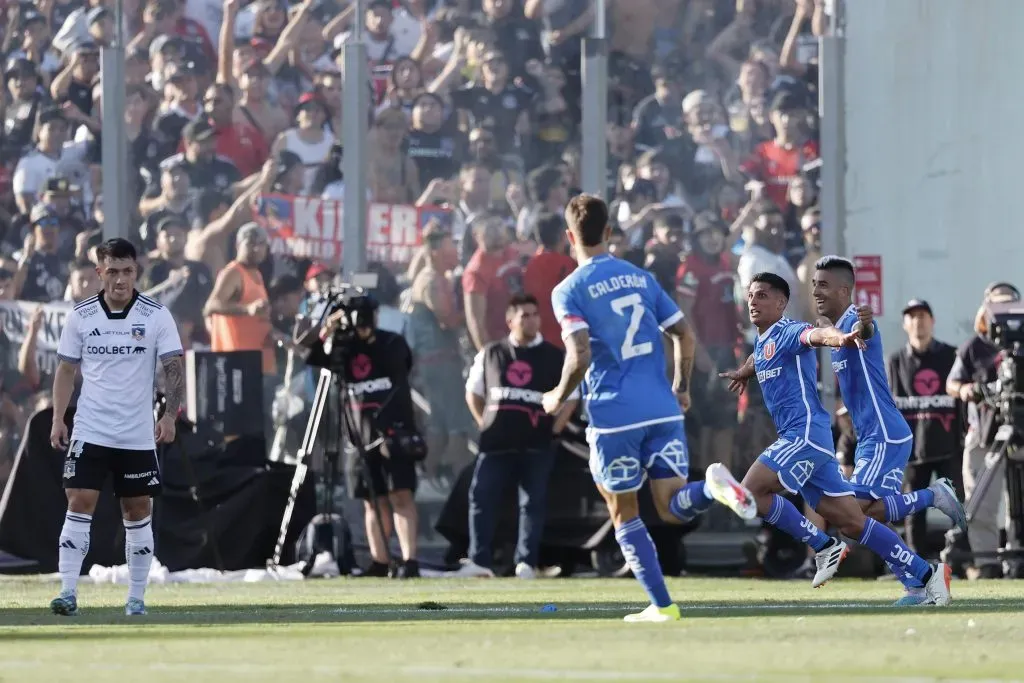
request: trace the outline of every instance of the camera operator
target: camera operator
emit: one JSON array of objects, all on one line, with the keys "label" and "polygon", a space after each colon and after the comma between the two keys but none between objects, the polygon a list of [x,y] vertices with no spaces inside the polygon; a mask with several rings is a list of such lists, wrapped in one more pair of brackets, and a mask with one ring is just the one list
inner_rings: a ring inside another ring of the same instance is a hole
[{"label": "camera operator", "polygon": [[[968,404],[968,427],[963,454],[963,479],[968,504],[985,467],[985,457],[994,442],[997,426],[995,409],[982,401],[983,395],[980,385],[996,381],[1001,349],[988,339],[984,307],[988,304],[1016,302],[1020,300],[1020,291],[1011,284],[996,282],[986,288],[982,304],[976,316],[974,327],[977,334],[959,349],[946,384],[946,392]],[[969,525],[968,537],[973,553],[993,553],[999,548],[999,524],[998,517],[1004,485],[1005,461],[1001,461],[996,472],[996,485],[990,487],[980,502]],[[1001,578],[1003,574],[1002,566],[994,556],[975,559],[975,570],[967,575],[972,578]]]},{"label": "camera operator", "polygon": [[[888,379],[896,404],[914,432],[914,458],[908,467],[905,478],[910,490],[925,488],[931,483],[933,473],[936,478],[948,477],[962,491],[961,458],[963,429],[960,404],[957,399],[945,393],[944,386],[956,359],[956,348],[934,338],[934,315],[928,302],[915,299],[908,302],[902,312],[904,329],[908,338],[907,344],[889,356],[887,368]],[[912,549],[919,554],[926,554],[926,546],[926,510],[906,518],[906,537]],[[938,555],[928,551],[927,556]]]},{"label": "camera operator", "polygon": [[[330,315],[320,329],[319,339],[314,342],[307,363],[320,367],[329,366],[335,344],[343,344],[344,378],[361,442],[366,447],[364,468],[357,460],[354,464],[357,471],[355,496],[364,500],[364,520],[372,561],[364,576],[388,576],[386,539],[381,536],[380,527],[389,538],[393,529],[400,543],[403,561],[398,568],[399,578],[418,578],[417,547],[418,519],[414,496],[417,484],[416,461],[425,454],[422,441],[414,430],[414,415],[409,377],[412,369],[412,353],[401,335],[377,329],[377,302],[367,295],[350,298],[345,307]],[[373,481],[366,481],[367,471]]]},{"label": "camera operator", "polygon": [[475,357],[466,385],[466,401],[480,428],[479,450],[469,494],[470,549],[459,575],[469,577],[492,577],[492,542],[505,487],[514,483],[518,486],[519,513],[518,540],[514,558],[516,576],[529,580],[536,577],[547,502],[547,488],[555,456],[554,441],[573,414],[578,392],[556,417],[546,415],[541,403],[542,394],[556,386],[561,379],[564,351],[544,340],[540,332],[541,321],[537,299],[531,295],[518,294],[512,297],[506,308],[506,319],[511,332],[506,338],[487,344]]}]

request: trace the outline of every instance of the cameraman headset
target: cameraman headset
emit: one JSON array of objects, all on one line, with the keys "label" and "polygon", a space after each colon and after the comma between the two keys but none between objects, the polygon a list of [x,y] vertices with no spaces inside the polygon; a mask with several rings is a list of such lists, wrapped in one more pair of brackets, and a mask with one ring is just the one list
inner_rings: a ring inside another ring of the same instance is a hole
[{"label": "cameraman headset", "polygon": [[[957,356],[946,383],[946,392],[966,403],[968,411],[968,425],[963,458],[963,475],[966,500],[970,501],[985,466],[985,457],[994,442],[996,427],[996,413],[992,407],[984,403],[980,385],[996,381],[1001,349],[987,338],[986,305],[991,304],[1018,302],[1021,298],[1019,290],[1012,284],[997,282],[986,287],[982,304],[976,315],[974,327],[977,334],[957,350]],[[999,520],[1000,503],[1005,493],[1004,479],[1005,461],[1000,461],[993,484],[980,501],[968,528],[968,538],[973,553],[993,553],[999,548]],[[1003,567],[996,557],[975,558],[975,569],[967,574],[969,578],[1003,578]]]},{"label": "cameraman headset", "polygon": [[[409,378],[412,367],[412,356],[409,346],[401,335],[377,329],[377,302],[366,293],[348,298],[344,308],[330,315],[321,327],[318,339],[313,342],[308,363],[319,366],[327,365],[336,344],[344,344],[344,373],[349,405],[360,432],[359,436],[365,451],[365,468],[357,460],[350,463],[356,471],[354,496],[364,500],[364,520],[372,561],[364,576],[388,576],[386,539],[381,537],[380,526],[389,538],[393,529],[401,546],[402,562],[398,568],[399,578],[417,578],[420,574],[416,558],[417,548],[418,518],[414,495],[417,485],[416,463],[426,455],[423,441],[415,431],[413,405]],[[372,501],[371,492],[378,497]]]}]

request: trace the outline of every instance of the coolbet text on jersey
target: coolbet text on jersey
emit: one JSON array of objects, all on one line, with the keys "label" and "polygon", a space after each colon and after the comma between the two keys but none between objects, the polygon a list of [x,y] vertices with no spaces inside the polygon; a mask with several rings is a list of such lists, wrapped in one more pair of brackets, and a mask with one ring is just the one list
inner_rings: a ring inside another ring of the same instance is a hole
[{"label": "coolbet text on jersey", "polygon": [[58,356],[64,361],[80,365],[83,379],[71,440],[114,448],[134,450],[150,450],[155,449],[153,400],[156,364],[165,358],[183,354],[175,323],[168,309],[137,291],[124,311],[111,312],[98,295],[77,304],[67,317],[58,346]]},{"label": "coolbet text on jersey", "polygon": [[[858,497],[879,499],[889,495],[902,493],[903,474],[913,450],[912,433],[908,424],[895,404],[887,380],[881,337],[876,324],[872,322],[874,333],[866,342],[866,350],[842,348],[832,350],[832,367],[837,377],[843,401],[851,416],[857,436],[854,473],[851,482]],[[850,333],[857,321],[856,307],[851,305],[834,325],[844,333]]]},{"label": "coolbet text on jersey", "polygon": [[817,390],[817,360],[815,350],[809,346],[809,334],[814,328],[808,324],[782,318],[758,336],[754,352],[755,368],[766,406],[776,425],[779,439],[758,457],[766,465],[776,472],[782,485],[791,492],[800,493],[811,507],[816,507],[822,495],[835,496],[854,495],[850,485],[841,475],[834,453],[830,419],[820,402]]},{"label": "coolbet text on jersey", "polygon": [[585,261],[553,290],[551,302],[565,338],[582,329],[589,332],[592,360],[586,374],[584,396],[589,424],[587,434],[591,449],[590,467],[595,481],[608,491],[619,493],[640,489],[646,475],[654,479],[688,476],[688,459],[682,414],[668,378],[661,331],[684,318],[680,310],[650,273],[609,255],[601,255]]}]

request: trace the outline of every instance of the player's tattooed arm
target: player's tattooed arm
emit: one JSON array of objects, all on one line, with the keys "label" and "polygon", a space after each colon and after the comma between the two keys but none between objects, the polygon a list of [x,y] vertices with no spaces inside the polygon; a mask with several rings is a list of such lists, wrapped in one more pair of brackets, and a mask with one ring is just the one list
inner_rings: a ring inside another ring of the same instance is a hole
[{"label": "player's tattooed arm", "polygon": [[588,329],[582,329],[574,332],[565,339],[566,354],[563,366],[560,382],[552,392],[557,396],[560,402],[566,402],[583,380],[591,361],[591,349]]},{"label": "player's tattooed arm", "polygon": [[165,397],[166,403],[165,414],[175,418],[178,414],[184,395],[185,387],[183,360],[183,356],[177,355],[166,358],[162,362],[165,378]]},{"label": "player's tattooed arm", "polygon": [[664,331],[673,339],[673,390],[679,393],[687,392],[689,388],[697,345],[696,335],[684,317],[669,327]]}]

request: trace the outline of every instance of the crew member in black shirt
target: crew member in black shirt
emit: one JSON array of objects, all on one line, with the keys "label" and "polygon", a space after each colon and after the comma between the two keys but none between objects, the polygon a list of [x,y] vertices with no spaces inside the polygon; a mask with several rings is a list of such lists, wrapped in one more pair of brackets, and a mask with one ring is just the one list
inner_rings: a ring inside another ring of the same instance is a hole
[{"label": "crew member in black shirt", "polygon": [[[338,360],[344,362],[346,388],[356,404],[351,406],[363,446],[378,444],[365,452],[365,467],[355,461],[355,496],[364,500],[364,517],[372,564],[363,575],[370,576],[386,576],[388,572],[386,542],[379,532],[381,523],[389,538],[393,528],[401,547],[403,562],[397,569],[399,578],[415,578],[420,575],[416,558],[418,519],[414,495],[417,486],[416,455],[406,451],[404,446],[415,432],[410,377],[412,366],[411,350],[402,335],[377,329],[377,302],[367,295],[352,299],[353,316],[342,310],[330,317],[320,331],[319,343],[314,343],[308,362],[312,365],[325,366],[330,349],[326,343],[336,344],[335,332],[345,327],[344,318],[355,331],[354,337],[344,345],[345,353]],[[367,471],[372,480],[367,482]]]},{"label": "crew member in black shirt", "polygon": [[[933,474],[937,478],[948,478],[956,484],[958,495],[962,495],[961,457],[963,428],[959,400],[945,393],[945,384],[956,357],[956,348],[934,339],[934,319],[932,309],[926,301],[914,299],[903,308],[903,326],[908,338],[907,344],[889,356],[887,366],[889,384],[895,401],[914,433],[914,454],[905,474],[905,481],[911,490],[925,488],[931,483]],[[932,556],[939,549],[926,548],[926,512],[922,511],[906,519],[906,535],[909,543],[916,553]]]},{"label": "crew member in black shirt", "polygon": [[560,380],[564,353],[544,339],[539,332],[541,322],[536,297],[519,293],[509,300],[506,317],[511,333],[507,338],[487,344],[476,356],[466,383],[466,398],[469,408],[480,428],[479,450],[469,494],[470,514],[470,556],[460,571],[463,576],[492,576],[492,541],[498,517],[498,509],[507,485],[516,483],[519,494],[519,532],[515,555],[516,575],[521,578],[536,578],[546,507],[548,481],[554,461],[554,440],[573,414],[576,401],[570,402],[557,417],[546,415],[541,403],[543,393],[555,387]]},{"label": "crew member in black shirt", "polygon": [[[1019,290],[1011,284],[998,282],[988,286],[985,291],[982,305],[975,318],[976,335],[958,349],[956,358],[946,383],[946,393],[967,403],[968,427],[963,454],[963,479],[967,504],[969,504],[985,467],[986,454],[994,442],[997,424],[994,409],[982,400],[983,394],[979,385],[996,381],[998,367],[1001,360],[1000,349],[987,338],[986,305],[1015,302],[1021,299]],[[968,525],[968,539],[973,553],[990,553],[988,557],[975,557],[975,566],[967,576],[978,578],[1003,578],[1003,567],[993,553],[999,548],[1000,503],[1003,498],[1005,464],[1005,460],[998,465],[994,483],[977,503],[973,516]]]}]

